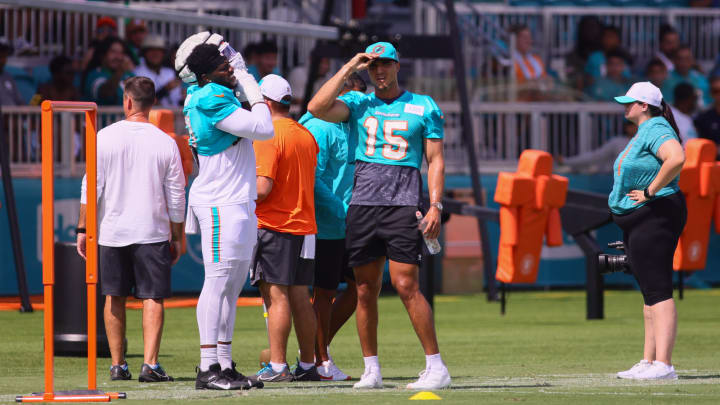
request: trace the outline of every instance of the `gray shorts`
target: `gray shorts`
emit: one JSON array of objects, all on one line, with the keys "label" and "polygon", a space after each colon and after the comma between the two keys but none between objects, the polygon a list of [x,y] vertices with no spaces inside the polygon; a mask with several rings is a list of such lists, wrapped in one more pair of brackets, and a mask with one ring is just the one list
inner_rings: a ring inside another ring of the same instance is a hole
[{"label": "gray shorts", "polygon": [[104,295],[126,297],[132,294],[139,299],[159,299],[168,298],[172,296],[171,283],[171,258],[169,241],[145,244],[133,244],[128,246],[118,247],[99,246],[99,261],[101,293]]},{"label": "gray shorts", "polygon": [[250,281],[253,286],[258,286],[260,281],[284,286],[301,285],[312,286],[314,278],[314,260],[301,258],[300,256],[305,236],[282,233],[266,229],[258,229],[258,240],[250,271]]}]

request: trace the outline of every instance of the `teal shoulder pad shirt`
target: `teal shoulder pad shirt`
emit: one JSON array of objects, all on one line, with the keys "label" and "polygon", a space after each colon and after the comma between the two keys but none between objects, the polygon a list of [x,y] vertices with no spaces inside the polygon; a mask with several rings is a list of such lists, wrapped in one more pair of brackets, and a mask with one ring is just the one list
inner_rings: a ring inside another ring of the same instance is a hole
[{"label": "teal shoulder pad shirt", "polygon": [[185,117],[185,123],[189,133],[189,145],[196,148],[198,155],[211,156],[223,151],[232,145],[238,138],[215,127],[216,124],[224,119],[241,107],[241,103],[235,96],[232,89],[211,82],[202,87],[193,84],[188,90],[183,113]]},{"label": "teal shoulder pad shirt", "polygon": [[[657,175],[663,162],[658,155],[659,148],[667,141],[673,139],[679,140],[678,136],[664,117],[653,117],[640,125],[637,132],[620,155],[616,159],[613,167],[614,179],[613,188],[608,199],[608,204],[612,213],[620,215],[628,213],[643,206],[646,202],[635,205],[635,201],[630,199],[627,195],[631,190],[644,190]],[[678,176],[656,193],[656,197],[662,197],[670,195],[679,191]]]}]

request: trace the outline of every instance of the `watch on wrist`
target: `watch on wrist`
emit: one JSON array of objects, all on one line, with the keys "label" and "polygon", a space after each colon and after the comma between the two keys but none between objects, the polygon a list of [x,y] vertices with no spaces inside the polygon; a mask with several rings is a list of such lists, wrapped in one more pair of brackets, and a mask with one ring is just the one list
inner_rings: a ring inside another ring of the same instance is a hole
[{"label": "watch on wrist", "polygon": [[433,202],[435,203],[431,203],[431,206],[436,208],[440,211],[442,212],[443,210],[443,206],[441,202]]},{"label": "watch on wrist", "polygon": [[77,227],[76,230],[76,234],[85,233],[86,233],[86,228],[82,227]]},{"label": "watch on wrist", "polygon": [[649,187],[646,187],[643,191],[645,198],[650,199],[654,197],[654,195],[651,195],[649,192]]}]

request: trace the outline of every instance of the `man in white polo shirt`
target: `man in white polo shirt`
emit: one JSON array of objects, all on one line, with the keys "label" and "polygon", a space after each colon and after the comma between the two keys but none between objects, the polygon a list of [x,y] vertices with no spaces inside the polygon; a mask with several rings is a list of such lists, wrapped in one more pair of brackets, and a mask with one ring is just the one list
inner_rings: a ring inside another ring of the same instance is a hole
[{"label": "man in white polo shirt", "polygon": [[[149,122],[149,112],[155,101],[155,86],[148,77],[134,77],[125,82],[123,105],[126,119],[113,124],[97,133],[97,191],[99,260],[101,291],[106,296],[104,319],[112,360],[110,374],[111,380],[128,380],[132,378],[124,357],[125,319],[126,297],[133,293],[136,298],[143,300],[143,324],[144,360],[139,377],[140,382],[172,381],[160,365],[158,359],[164,316],[163,299],[171,296],[171,267],[179,258],[185,207],[185,182],[179,151],[173,139]],[[86,179],[83,177],[77,240],[78,254],[86,258]]]}]

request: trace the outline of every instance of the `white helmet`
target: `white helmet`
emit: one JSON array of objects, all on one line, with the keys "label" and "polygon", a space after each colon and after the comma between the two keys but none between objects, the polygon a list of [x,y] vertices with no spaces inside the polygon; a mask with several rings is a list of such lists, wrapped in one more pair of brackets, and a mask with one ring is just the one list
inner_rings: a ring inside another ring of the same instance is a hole
[{"label": "white helmet", "polygon": [[221,35],[207,31],[203,31],[189,37],[181,44],[176,53],[175,68],[183,82],[190,84],[195,84],[197,81],[195,74],[187,67],[187,59],[196,46],[206,43],[215,45],[219,47],[224,43],[224,39]]}]

